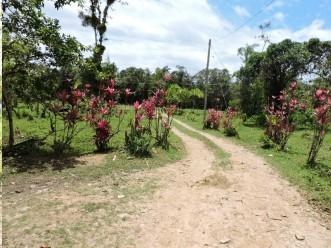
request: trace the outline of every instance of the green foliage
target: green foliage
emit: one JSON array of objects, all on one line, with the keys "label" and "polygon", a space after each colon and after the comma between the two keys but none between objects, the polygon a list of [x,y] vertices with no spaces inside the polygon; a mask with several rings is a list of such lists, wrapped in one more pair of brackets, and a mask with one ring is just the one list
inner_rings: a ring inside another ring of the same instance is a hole
[{"label": "green foliage", "polygon": [[125,132],[125,146],[129,153],[136,156],[148,156],[152,153],[150,153],[151,143],[151,135],[149,130],[145,129],[141,130],[137,130],[134,125],[131,121],[130,126],[130,132]]}]

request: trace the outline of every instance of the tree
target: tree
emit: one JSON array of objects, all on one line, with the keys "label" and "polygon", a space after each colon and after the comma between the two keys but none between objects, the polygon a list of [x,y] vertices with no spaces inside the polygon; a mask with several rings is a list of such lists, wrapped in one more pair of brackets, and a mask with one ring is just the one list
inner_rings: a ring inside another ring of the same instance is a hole
[{"label": "tree", "polygon": [[[214,68],[209,71],[208,95],[208,100],[207,104],[209,107],[221,109],[226,109],[228,105],[230,98],[230,87],[231,75],[227,69],[220,69]],[[200,90],[204,91],[205,70],[202,70],[195,75],[194,78],[195,83]]]},{"label": "tree", "polygon": [[308,56],[308,54],[305,50],[302,44],[298,42],[294,42],[288,39],[286,39],[281,42],[276,44],[271,44],[267,49],[263,60],[262,67],[262,77],[264,84],[265,95],[267,100],[271,101],[273,96],[279,95],[282,90],[287,87],[290,82],[296,79],[299,74],[304,72]]},{"label": "tree", "polygon": [[[14,99],[19,96],[29,101],[37,99],[41,92],[35,90],[35,82],[42,78],[43,71],[53,76],[50,70],[62,67],[65,71],[69,71],[75,64],[79,63],[83,46],[73,37],[60,34],[60,27],[57,20],[46,17],[42,11],[43,4],[42,0],[37,1],[31,0],[24,1],[12,0],[8,0],[3,2],[3,83],[3,100],[7,115],[9,124],[9,147],[12,148],[14,144],[14,128],[13,119]],[[48,94],[52,93],[50,90],[37,84],[41,88],[48,90]],[[60,6],[62,1],[56,1]],[[53,80],[50,80],[43,83],[46,84]]]},{"label": "tree", "polygon": [[307,64],[306,62],[307,73],[316,75],[318,78],[325,82],[327,82],[328,86],[331,86],[331,41],[321,41],[318,39],[310,39],[309,41],[304,43],[304,48],[307,49],[309,58]]},{"label": "tree", "polygon": [[93,29],[94,33],[95,42],[93,52],[93,61],[96,65],[99,70],[101,69],[101,65],[102,59],[105,49],[104,42],[106,39],[105,34],[107,30],[108,16],[110,7],[117,1],[115,0],[89,0],[89,6],[85,11],[80,11],[79,17],[82,21],[82,25],[87,27],[91,27]]}]

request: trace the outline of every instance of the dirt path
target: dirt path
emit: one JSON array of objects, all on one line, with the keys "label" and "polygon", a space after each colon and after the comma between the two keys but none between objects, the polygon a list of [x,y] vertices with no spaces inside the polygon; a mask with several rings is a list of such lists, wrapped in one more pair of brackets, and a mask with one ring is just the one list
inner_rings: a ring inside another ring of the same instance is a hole
[{"label": "dirt path", "polygon": [[[298,247],[327,248],[331,247],[331,232],[313,210],[293,187],[278,175],[259,157],[245,149],[226,140],[207,134],[199,132],[230,154],[231,169],[217,169],[212,163],[215,158],[212,152],[199,140],[189,137],[178,130],[174,129],[175,134],[182,138],[189,154],[185,160],[159,169],[154,172],[165,185],[149,200],[141,204],[138,208],[145,210],[126,224],[129,230],[135,231],[130,235],[137,247],[230,247],[256,247],[260,248],[283,247]],[[198,131],[186,125],[181,123],[184,127],[193,131]]]}]

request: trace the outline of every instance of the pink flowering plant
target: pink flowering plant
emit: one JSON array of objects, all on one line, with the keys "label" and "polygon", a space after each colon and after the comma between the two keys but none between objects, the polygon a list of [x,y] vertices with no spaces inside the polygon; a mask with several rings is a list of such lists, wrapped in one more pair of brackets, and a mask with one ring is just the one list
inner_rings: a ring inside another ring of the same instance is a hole
[{"label": "pink flowering plant", "polygon": [[[116,99],[118,98],[119,92],[115,88],[115,80],[107,80],[109,81],[99,83],[99,93],[97,96],[93,95],[89,95],[90,100],[87,109],[87,113],[85,118],[89,123],[94,130],[95,130],[94,141],[98,151],[104,151],[108,149],[109,143],[112,137],[119,133],[121,124],[124,118],[124,112],[118,108]],[[111,123],[114,118],[118,121],[114,128]],[[89,92],[88,87],[86,87],[87,94]]]},{"label": "pink flowering plant", "polygon": [[49,106],[50,116],[50,126],[51,130],[50,133],[53,137],[53,142],[52,149],[57,153],[62,153],[66,150],[70,148],[71,143],[73,139],[82,129],[78,129],[78,123],[82,118],[82,111],[85,94],[77,88],[69,87],[68,89],[64,89],[60,91],[56,94],[56,101]]},{"label": "pink flowering plant", "polygon": [[320,88],[315,91],[314,97],[314,133],[312,142],[307,162],[311,166],[315,164],[316,158],[321,147],[330,123],[331,121],[331,116],[330,112],[331,106],[331,97],[330,90]]},{"label": "pink flowering plant", "polygon": [[136,156],[146,156],[150,155],[151,133],[150,128],[145,126],[144,127],[143,120],[145,117],[149,118],[145,113],[144,109],[143,108],[143,104],[140,104],[137,100],[134,104],[134,119],[130,124],[130,132],[125,131],[125,145],[130,154],[132,154]]},{"label": "pink flowering plant", "polygon": [[208,115],[204,123],[204,128],[211,129],[219,129],[223,112],[219,111],[216,110],[212,108],[213,109],[208,109]]},{"label": "pink flowering plant", "polygon": [[237,131],[233,125],[233,119],[237,116],[237,112],[234,107],[229,107],[224,115],[222,125],[223,123],[224,133],[227,136],[238,136],[238,132]]},{"label": "pink flowering plant", "polygon": [[299,109],[305,108],[304,104],[300,104],[297,98],[296,93],[298,86],[297,82],[291,82],[288,88],[280,92],[280,96],[274,97],[274,100],[271,104],[266,111],[266,129],[265,134],[274,144],[278,145],[280,150],[285,150],[286,145],[290,136],[295,129],[293,118],[294,113]]}]

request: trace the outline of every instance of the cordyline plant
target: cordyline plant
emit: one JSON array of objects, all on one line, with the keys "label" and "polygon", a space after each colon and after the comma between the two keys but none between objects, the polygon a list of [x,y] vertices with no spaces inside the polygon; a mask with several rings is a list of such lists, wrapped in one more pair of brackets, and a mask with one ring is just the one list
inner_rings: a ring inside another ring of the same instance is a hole
[{"label": "cordyline plant", "polygon": [[[119,133],[121,124],[124,118],[124,111],[118,108],[116,99],[117,99],[119,92],[115,88],[115,80],[108,80],[108,81],[100,83],[99,88],[99,94],[96,96],[91,94],[89,104],[87,109],[86,120],[90,123],[91,127],[95,130],[94,141],[98,151],[103,151],[107,150],[111,138],[115,135]],[[117,119],[117,124],[115,128],[111,125],[111,119]],[[86,93],[89,94],[91,85],[85,85]],[[126,91],[126,95],[129,96],[131,91],[128,88]]]},{"label": "cordyline plant", "polygon": [[205,121],[204,122],[204,128],[211,129],[219,129],[220,123],[221,123],[221,119],[223,114],[223,112],[219,111],[216,110],[212,108],[213,109],[208,109],[208,115]]},{"label": "cordyline plant", "polygon": [[169,142],[168,140],[170,132],[173,116],[173,115],[176,110],[176,105],[169,105],[168,107],[166,100],[166,91],[163,89],[158,89],[150,100],[154,103],[155,107],[155,122],[154,129],[155,127],[155,132],[156,146],[160,146],[164,149],[168,149],[169,147]]},{"label": "cordyline plant", "polygon": [[82,103],[84,99],[85,95],[83,92],[78,89],[70,87],[70,88],[62,90],[57,93],[57,101],[50,105],[49,109],[51,114],[50,119],[51,135],[53,135],[53,142],[52,149],[57,153],[62,153],[66,150],[70,148],[71,143],[73,139],[82,129],[78,129],[78,123],[82,118]]},{"label": "cordyline plant", "polygon": [[[150,154],[151,133],[150,128],[151,127],[147,127],[143,126],[142,121],[143,120],[145,116],[144,111],[142,108],[142,104],[140,104],[137,100],[134,104],[134,121],[131,121],[130,126],[130,132],[125,131],[125,144],[126,148],[129,152],[130,153],[137,156],[145,156]],[[150,126],[150,122],[148,125]]]},{"label": "cordyline plant", "polygon": [[298,86],[296,82],[292,82],[287,90],[283,90],[278,97],[274,97],[274,100],[271,105],[267,108],[266,113],[266,117],[267,125],[266,129],[265,134],[271,141],[278,145],[280,150],[284,150],[288,140],[291,134],[294,130],[295,126],[292,119],[293,114],[297,111],[299,107],[304,108],[304,106],[298,102],[295,94]]},{"label": "cordyline plant", "polygon": [[233,120],[236,116],[237,115],[237,111],[233,107],[229,107],[227,110],[225,115],[222,116],[224,116],[223,120],[223,124],[224,132],[226,136],[238,136],[238,134],[237,130],[233,126]]},{"label": "cordyline plant", "polygon": [[307,162],[308,165],[313,166],[315,163],[316,158],[321,147],[330,123],[331,119],[330,113],[331,105],[331,95],[329,90],[325,89],[317,89],[314,95],[314,120],[315,118],[314,131],[313,140],[311,146]]}]

